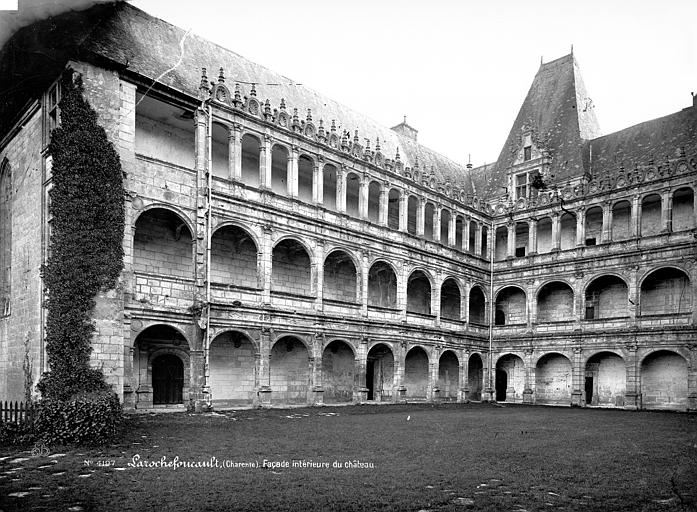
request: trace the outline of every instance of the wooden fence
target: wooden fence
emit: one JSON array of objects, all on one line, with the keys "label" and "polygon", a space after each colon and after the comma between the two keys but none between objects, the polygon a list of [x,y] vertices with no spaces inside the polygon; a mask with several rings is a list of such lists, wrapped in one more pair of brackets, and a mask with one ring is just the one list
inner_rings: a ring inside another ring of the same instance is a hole
[{"label": "wooden fence", "polygon": [[4,422],[23,423],[31,421],[34,419],[35,412],[35,408],[33,404],[26,404],[23,402],[13,401],[6,401],[4,402],[0,402],[0,420]]}]

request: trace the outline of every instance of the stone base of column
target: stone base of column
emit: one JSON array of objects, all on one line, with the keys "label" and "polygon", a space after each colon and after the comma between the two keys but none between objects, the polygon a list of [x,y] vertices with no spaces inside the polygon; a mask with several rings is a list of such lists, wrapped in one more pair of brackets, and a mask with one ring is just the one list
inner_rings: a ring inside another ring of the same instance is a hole
[{"label": "stone base of column", "polygon": [[433,388],[431,396],[431,400],[435,403],[439,403],[442,401],[441,392],[439,388]]},{"label": "stone base of column", "polygon": [[468,398],[469,389],[467,388],[460,388],[458,391],[458,402],[461,403],[469,403],[469,396]]},{"label": "stone base of column", "polygon": [[523,403],[526,404],[531,405],[534,403],[534,399],[533,390],[531,389],[524,389],[523,392]]},{"label": "stone base of column", "polygon": [[323,405],[323,395],[324,391],[322,387],[318,386],[313,388],[312,392],[313,398],[313,405]]},{"label": "stone base of column", "polygon": [[574,407],[580,407],[584,405],[583,396],[583,392],[579,390],[574,390],[571,394],[571,406]]},{"label": "stone base of column", "polygon": [[697,393],[692,393],[688,395],[687,406],[687,411],[692,412],[693,412],[697,411]]},{"label": "stone base of column", "polygon": [[641,393],[625,393],[625,402],[624,409],[631,410],[639,410],[641,407]]},{"label": "stone base of column", "polygon": [[487,388],[483,390],[482,395],[482,401],[487,402],[495,402],[495,390],[491,388]]},{"label": "stone base of column", "polygon": [[395,402],[406,402],[406,387],[404,386],[399,386],[396,391],[395,396]]},{"label": "stone base of column", "polygon": [[137,409],[147,409],[153,407],[153,394],[152,387],[148,385],[142,385],[137,388],[135,395],[136,395],[134,407]]},{"label": "stone base of column", "polygon": [[271,403],[271,397],[272,391],[269,386],[261,386],[258,391],[259,401],[259,405],[264,408],[270,407]]},{"label": "stone base of column", "polygon": [[353,402],[357,404],[361,404],[366,402],[368,397],[368,392],[369,392],[368,388],[358,388],[354,390],[353,395]]}]

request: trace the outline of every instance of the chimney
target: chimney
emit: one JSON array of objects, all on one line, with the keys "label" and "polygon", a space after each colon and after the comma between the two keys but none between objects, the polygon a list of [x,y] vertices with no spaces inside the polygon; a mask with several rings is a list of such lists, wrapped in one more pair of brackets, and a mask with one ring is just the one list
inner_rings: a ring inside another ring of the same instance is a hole
[{"label": "chimney", "polygon": [[418,132],[419,131],[407,124],[405,115],[403,122],[391,128],[394,131],[399,134],[415,141],[416,141]]}]

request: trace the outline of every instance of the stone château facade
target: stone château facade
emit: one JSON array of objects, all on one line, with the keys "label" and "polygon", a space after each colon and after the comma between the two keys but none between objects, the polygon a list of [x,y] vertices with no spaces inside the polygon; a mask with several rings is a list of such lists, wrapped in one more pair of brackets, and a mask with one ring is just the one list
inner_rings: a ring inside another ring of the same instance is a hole
[{"label": "stone ch\u00e2teau facade", "polygon": [[602,137],[573,54],[541,65],[496,163],[481,167],[461,166],[417,143],[417,131],[405,122],[390,129],[252,62],[196,36],[186,38],[182,62],[174,69],[184,31],[121,2],[66,15],[20,30],[1,52],[0,179],[0,398],[19,399],[45,368],[40,267],[46,256],[50,225],[47,201],[52,165],[45,152],[51,129],[60,119],[58,77],[68,66],[82,75],[86,95],[122,158],[126,191],[125,266],[117,289],[99,296],[95,310],[94,364],[101,366],[127,407],[139,409],[201,401],[223,406],[417,400],[479,400],[636,408],[697,409],[697,253],[697,106]]}]

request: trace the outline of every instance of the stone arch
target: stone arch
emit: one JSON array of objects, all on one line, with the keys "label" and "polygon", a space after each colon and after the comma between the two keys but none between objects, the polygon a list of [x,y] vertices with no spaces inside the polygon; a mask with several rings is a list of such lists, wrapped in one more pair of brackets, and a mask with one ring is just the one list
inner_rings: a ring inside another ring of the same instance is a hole
[{"label": "stone arch", "polygon": [[298,198],[302,201],[308,202],[308,203],[313,201],[313,194],[314,176],[315,160],[310,156],[304,153],[298,156]]},{"label": "stone arch", "polygon": [[611,350],[602,350],[596,352],[585,360],[585,379],[584,383],[585,401],[587,405],[610,407],[624,407],[626,390],[626,363],[622,356]]},{"label": "stone arch", "polygon": [[133,269],[137,272],[163,274],[186,279],[193,279],[194,273],[194,259],[193,236],[189,223],[171,208],[152,207],[140,212],[135,222],[133,240]]},{"label": "stone arch", "polygon": [[671,219],[672,223],[672,230],[675,231],[687,230],[695,228],[697,220],[695,217],[695,197],[694,188],[689,186],[684,186],[677,189],[673,192],[672,199]]},{"label": "stone arch", "polygon": [[583,316],[586,320],[627,317],[628,295],[628,289],[627,284],[623,278],[616,274],[612,273],[608,273],[592,277],[588,282],[584,290],[584,306],[585,308]]},{"label": "stone arch", "polygon": [[229,142],[230,126],[217,121],[213,121],[211,129],[211,146],[212,166],[213,176],[223,178],[230,178],[230,146]]},{"label": "stone arch", "polygon": [[261,139],[259,135],[250,133],[244,133],[241,138],[241,175],[240,177],[243,183],[255,187],[260,184],[261,162],[260,156],[261,154]]},{"label": "stone arch", "polygon": [[417,233],[418,215],[419,205],[420,201],[418,197],[414,195],[409,195],[407,201],[407,231],[409,234],[416,235]]},{"label": "stone arch", "polygon": [[331,162],[325,164],[322,169],[323,177],[323,205],[327,208],[333,210],[337,210],[337,192],[338,166]]},{"label": "stone arch", "polygon": [[440,288],[440,314],[441,318],[456,320],[460,320],[461,316],[462,290],[459,281],[452,277],[447,277],[443,282]]},{"label": "stone arch", "polygon": [[615,202],[612,206],[612,238],[614,242],[631,238],[632,233],[631,224],[631,209],[632,209],[630,201],[626,199],[622,199]]},{"label": "stone arch", "polygon": [[642,359],[640,367],[640,384],[642,409],[686,409],[688,401],[688,361],[676,351],[663,349],[658,349],[649,353]]},{"label": "stone arch", "polygon": [[410,274],[407,280],[407,312],[430,315],[432,314],[431,307],[431,298],[433,286],[433,279],[427,271],[420,269],[414,269]]},{"label": "stone arch", "polygon": [[288,168],[290,164],[290,151],[284,144],[274,143],[271,149],[271,188],[273,192],[282,195],[288,195]]},{"label": "stone arch", "polygon": [[371,180],[368,185],[367,207],[366,208],[367,217],[371,222],[378,223],[380,214],[380,198],[382,189],[382,185],[377,180]]},{"label": "stone arch", "polygon": [[311,378],[310,357],[311,351],[306,342],[301,336],[289,335],[280,335],[273,343],[270,351],[269,374],[272,402],[288,404],[301,404],[308,403],[311,399],[310,395],[311,389]]},{"label": "stone arch", "polygon": [[428,352],[421,345],[416,345],[411,347],[405,356],[404,383],[407,398],[428,399],[429,375],[429,359]]},{"label": "stone arch", "polygon": [[460,374],[459,365],[459,359],[455,351],[451,349],[446,349],[440,355],[438,362],[438,379],[436,385],[439,391],[439,398],[450,401],[457,400],[458,396]]},{"label": "stone arch", "polygon": [[641,229],[641,236],[655,235],[661,232],[663,228],[662,223],[662,199],[660,195],[655,193],[648,193],[641,198],[641,219],[640,223]]},{"label": "stone arch", "polygon": [[390,188],[388,193],[387,222],[388,228],[395,230],[398,230],[400,226],[400,211],[401,193],[399,189],[395,188]]},{"label": "stone arch", "polygon": [[522,325],[527,323],[527,296],[525,290],[516,285],[505,285],[496,292],[495,299],[495,325]]},{"label": "stone arch", "polygon": [[259,246],[257,245],[256,238],[250,231],[234,223],[228,223],[216,227],[211,236],[211,281],[236,286],[254,288],[259,288],[258,261]]},{"label": "stone arch", "polygon": [[497,359],[495,367],[495,390],[496,394],[495,398],[497,402],[522,402],[523,398],[523,392],[525,388],[525,364],[523,358],[516,354],[512,353],[506,353],[500,355]]},{"label": "stone arch", "polygon": [[379,342],[371,346],[367,353],[366,378],[365,386],[368,390],[367,397],[368,400],[382,401],[392,398],[393,394],[394,382],[395,375],[394,370],[394,354],[391,347],[387,343]]},{"label": "stone arch", "polygon": [[689,274],[677,266],[661,266],[646,273],[640,281],[640,312],[641,316],[652,315],[692,313],[692,289]]},{"label": "stone arch", "polygon": [[344,403],[353,401],[353,392],[355,384],[355,351],[352,345],[343,339],[336,338],[327,343],[322,352],[322,386],[324,391],[323,398],[325,403]]},{"label": "stone arch", "polygon": [[427,201],[424,206],[424,232],[423,236],[428,240],[435,240],[435,229],[437,228],[434,224],[434,215],[436,210],[435,206],[431,201]]},{"label": "stone arch", "polygon": [[214,337],[211,341],[209,349],[209,383],[211,398],[214,405],[226,406],[251,403],[254,399],[256,394],[257,376],[256,361],[258,350],[255,342],[243,332],[235,330],[225,330]]},{"label": "stone arch", "polygon": [[566,282],[562,280],[556,280],[554,281],[549,281],[539,287],[536,295],[537,305],[537,319],[538,323],[544,323],[560,321],[568,321],[574,319],[574,292],[572,287]]},{"label": "stone arch", "polygon": [[325,258],[323,265],[324,277],[322,294],[324,299],[348,302],[357,302],[359,299],[358,273],[357,269],[360,268],[352,254],[345,250],[336,248],[330,251]]},{"label": "stone arch", "polygon": [[[308,283],[312,283],[312,261],[311,257],[312,253],[305,242],[300,239],[290,236],[285,236],[277,240],[272,251],[272,275],[271,279],[272,291],[305,296],[311,295],[313,291],[308,292]],[[314,290],[312,284],[310,290]]]},{"label": "stone arch", "polygon": [[354,217],[359,217],[360,211],[360,196],[361,180],[359,174],[356,172],[347,172],[345,180],[346,185],[345,190],[345,213]]},{"label": "stone arch", "polygon": [[483,325],[487,322],[486,317],[486,297],[483,288],[478,285],[473,285],[469,291],[468,311],[469,317],[469,322],[471,323]]},{"label": "stone arch", "polygon": [[397,275],[393,266],[385,260],[375,260],[369,268],[368,277],[368,305],[376,307],[396,308],[397,304]]},{"label": "stone arch", "polygon": [[560,404],[569,405],[571,401],[572,377],[572,367],[571,362],[568,357],[558,352],[548,352],[539,357],[536,362],[535,401],[542,404]]},{"label": "stone arch", "polygon": [[467,364],[468,370],[468,380],[466,384],[468,389],[466,398],[469,400],[478,401],[482,399],[481,395],[484,384],[483,379],[484,360],[480,353],[472,353],[468,358]]}]

